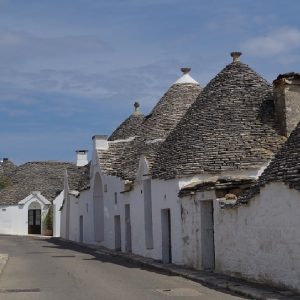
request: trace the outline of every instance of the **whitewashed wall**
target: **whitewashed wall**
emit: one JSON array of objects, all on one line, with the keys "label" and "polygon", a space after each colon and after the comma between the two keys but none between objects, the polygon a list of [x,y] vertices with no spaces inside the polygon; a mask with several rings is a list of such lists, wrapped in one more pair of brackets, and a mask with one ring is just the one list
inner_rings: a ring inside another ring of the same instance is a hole
[{"label": "whitewashed wall", "polygon": [[53,236],[56,237],[60,237],[60,233],[61,217],[61,212],[60,210],[62,206],[64,195],[64,191],[63,191],[54,199],[53,204]]},{"label": "whitewashed wall", "polygon": [[[66,217],[66,212],[67,210],[66,205],[66,201],[65,199],[62,208],[61,206],[60,217],[60,237],[67,239],[65,238],[67,237],[66,234],[67,225],[66,222],[67,224]],[[65,195],[65,192],[64,193]]]},{"label": "whitewashed wall", "polygon": [[2,234],[6,234],[27,235],[28,233],[28,207],[27,210],[24,208],[22,209],[17,206],[19,205],[14,205],[16,206],[1,206],[0,209],[0,233]]},{"label": "whitewashed wall", "polygon": [[[194,181],[211,179],[214,175],[208,174],[185,178],[169,180],[151,180],[152,210],[153,234],[153,248],[148,250],[146,246],[145,231],[144,200],[144,191],[143,180],[140,178],[145,178],[144,174],[148,174],[142,158],[140,162],[140,168],[132,191],[121,194],[119,193],[124,190],[124,181],[116,177],[103,175],[98,165],[98,161],[95,159],[93,175],[100,172],[103,186],[106,185],[107,191],[103,191],[105,216],[104,230],[105,234],[104,241],[99,244],[112,249],[115,249],[115,239],[114,216],[121,215],[122,251],[125,251],[125,204],[130,204],[132,245],[132,252],[146,257],[150,257],[156,259],[162,259],[162,230],[161,213],[163,209],[170,209],[171,217],[172,262],[176,264],[185,264],[194,267],[199,267],[199,249],[193,248],[200,246],[196,243],[198,231],[194,228],[195,224],[188,218],[182,223],[182,212],[181,199],[177,196],[180,188]],[[248,172],[244,172],[243,175],[248,176],[257,177],[261,170],[252,170]],[[195,207],[190,206],[185,209],[192,215],[194,212]],[[230,172],[227,176],[239,176],[242,174],[235,172]],[[186,244],[186,233],[189,232],[190,243]],[[116,191],[118,195],[118,203],[115,204],[114,194]],[[196,212],[194,219],[201,218]],[[93,190],[93,177],[92,184],[91,190]],[[196,233],[193,237],[192,231]]]},{"label": "whitewashed wall", "polygon": [[70,211],[69,230],[69,239],[73,241],[79,242],[79,211],[78,198],[72,195],[71,194],[69,199],[70,201]]},{"label": "whitewashed wall", "polygon": [[[123,181],[114,177],[102,175],[103,184],[107,186],[107,192],[104,192],[105,218],[105,238],[102,245],[113,249],[115,246],[114,242],[115,240],[114,215],[121,215],[122,249],[125,252],[125,205],[130,204],[132,247],[132,252],[146,257],[150,257],[156,259],[162,259],[162,237],[161,210],[169,208],[171,212],[172,242],[172,251],[173,263],[182,264],[181,218],[180,203],[177,195],[179,190],[178,180],[168,181],[162,181],[156,180],[151,182],[152,204],[153,232],[153,249],[146,249],[144,218],[144,190],[142,181],[136,181],[132,191],[120,194],[124,189]],[[115,204],[114,192],[118,192],[118,203]]]},{"label": "whitewashed wall", "polygon": [[[115,249],[115,236],[114,219],[115,215],[120,215],[121,220],[122,244],[123,249],[124,233],[124,207],[123,194],[119,193],[124,190],[123,180],[116,177],[104,175],[102,172],[99,165],[99,159],[96,151],[94,151],[91,163],[90,182],[90,189],[81,193],[79,197],[79,209],[78,214],[83,216],[84,231],[83,240],[85,243],[98,244],[111,249]],[[104,239],[100,242],[95,241],[94,209],[94,195],[96,174],[100,174],[101,180],[103,197],[104,213]],[[117,193],[117,203],[115,203],[115,193]]]},{"label": "whitewashed wall", "polygon": [[[123,195],[119,193],[124,190],[123,181],[118,178],[110,176],[105,175],[100,173],[102,181],[103,189],[104,213],[104,237],[103,241],[98,243],[103,246],[113,249],[115,248],[115,236],[114,219],[115,215],[120,215],[121,219],[121,229],[123,232],[124,217],[124,213],[123,208],[124,204],[123,199]],[[94,191],[94,181],[92,181],[92,186],[91,190]],[[117,193],[117,203],[115,203],[115,193]],[[94,206],[94,200],[92,200],[92,207]],[[92,199],[93,199],[93,192],[91,192]],[[124,237],[122,235],[122,241],[124,241]],[[106,188],[103,187],[106,186]]]},{"label": "whitewashed wall", "polygon": [[[198,269],[202,269],[202,256],[201,221],[201,201],[211,201],[215,199],[215,191],[206,191],[204,192],[200,192],[190,196],[186,196],[181,199],[182,209],[181,219],[182,221],[182,230],[183,252],[183,264],[190,267]],[[215,200],[214,205],[215,207]]]},{"label": "whitewashed wall", "polygon": [[89,244],[93,244],[94,242],[94,227],[93,202],[93,198],[92,193],[90,188],[89,190],[81,191],[78,201],[78,215],[79,213],[78,219],[81,215],[83,218],[83,242]]},{"label": "whitewashed wall", "polygon": [[[107,186],[106,193],[104,190],[104,219],[105,217],[104,226],[104,240],[102,244],[107,247],[114,249],[115,247],[115,229],[114,218],[116,215],[120,215],[121,221],[121,232],[123,232],[121,238],[123,250],[124,240],[124,205],[123,196],[120,192],[124,190],[123,180],[114,177],[102,175],[103,180],[103,184]],[[117,193],[117,203],[115,203],[115,193]]]},{"label": "whitewashed wall", "polygon": [[[173,180],[166,181],[158,180],[152,180],[151,184],[152,192],[152,205],[153,227],[153,231],[154,247],[152,257],[158,259],[162,259],[162,226],[161,213],[162,209],[170,209],[171,221],[171,236],[172,258],[172,262],[176,264],[182,264],[182,250],[181,227],[181,213],[180,204],[178,196],[179,188],[179,183],[177,179]],[[148,256],[146,252],[144,256]]]},{"label": "whitewashed wall", "polygon": [[216,270],[220,272],[246,277],[252,279],[286,286],[300,290],[300,193],[294,189],[290,189],[285,185],[281,183],[272,183],[263,188],[260,194],[251,200],[247,206],[231,209],[222,209],[217,206],[215,208],[215,238],[216,260]]},{"label": "whitewashed wall", "polygon": [[43,220],[48,210],[48,206],[44,205],[44,204],[37,196],[32,196],[30,200],[23,205],[0,206],[0,234],[26,235],[28,235],[28,209],[31,204],[35,202],[39,203],[41,207],[41,230],[43,234],[44,229]]}]

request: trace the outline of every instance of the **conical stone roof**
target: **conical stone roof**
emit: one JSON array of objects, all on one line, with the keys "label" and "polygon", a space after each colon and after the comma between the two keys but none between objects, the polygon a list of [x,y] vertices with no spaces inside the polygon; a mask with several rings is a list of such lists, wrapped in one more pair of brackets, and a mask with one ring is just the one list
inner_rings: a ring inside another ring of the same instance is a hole
[{"label": "conical stone roof", "polygon": [[[140,157],[143,153],[146,156],[150,164],[154,161],[157,151],[162,143],[170,132],[177,124],[198,96],[202,89],[200,86],[188,73],[190,69],[182,68],[183,74],[181,78],[171,86],[155,106],[150,114],[143,121],[139,135],[133,141],[123,142],[112,141],[109,145],[109,149],[105,151],[99,151],[100,163],[102,169],[106,174],[120,177],[124,179],[134,179],[136,174]],[[185,80],[179,80],[183,78]]]},{"label": "conical stone roof", "polygon": [[279,135],[274,116],[274,105],[272,95],[272,88],[270,84],[248,66],[238,60],[234,60],[231,64],[227,65],[215,78],[210,81],[176,127],[169,135],[158,153],[152,169],[153,178],[169,179],[184,176],[190,176],[206,172],[211,173],[217,173],[229,170],[236,170],[247,169],[260,166],[271,158],[280,145],[284,142],[285,138]]},{"label": "conical stone roof", "polygon": [[138,135],[141,128],[141,126],[145,118],[143,114],[139,111],[139,103],[135,102],[134,106],[135,108],[134,112],[123,122],[118,127],[111,135],[108,140],[111,141],[127,139],[134,136]]},{"label": "conical stone roof", "polygon": [[89,188],[89,165],[82,167],[77,167],[75,164],[66,162],[45,161],[43,162],[29,162],[19,166],[10,174],[9,183],[4,189],[0,190],[0,205],[15,205],[20,201],[24,199],[34,191],[40,191],[42,195],[52,202],[58,194],[64,189],[64,174],[66,169],[68,171],[69,181],[69,186],[71,190],[76,190],[80,191]]},{"label": "conical stone roof", "polygon": [[268,166],[259,178],[255,186],[245,193],[238,201],[240,203],[247,203],[249,199],[259,193],[261,187],[265,186],[267,183],[276,182],[282,182],[286,184],[290,187],[300,191],[300,122],[294,130],[289,137],[287,141],[277,153]]},{"label": "conical stone roof", "polygon": [[202,89],[197,81],[196,81],[187,73],[191,70],[188,68],[182,68],[183,75],[172,85],[155,106],[150,114],[146,118],[143,124],[141,136],[146,140],[165,139],[172,129],[174,129],[177,124],[181,119],[191,105],[196,100]]},{"label": "conical stone roof", "polygon": [[11,180],[12,175],[15,171],[17,167],[12,162],[8,160],[4,160],[3,162],[0,162],[0,190],[9,185]]}]

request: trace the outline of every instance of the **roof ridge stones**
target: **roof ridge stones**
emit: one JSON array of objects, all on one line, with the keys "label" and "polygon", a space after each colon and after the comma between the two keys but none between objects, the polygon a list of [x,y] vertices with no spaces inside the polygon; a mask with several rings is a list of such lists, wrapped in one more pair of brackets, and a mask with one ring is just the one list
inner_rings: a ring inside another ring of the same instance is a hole
[{"label": "roof ridge stones", "polygon": [[153,178],[171,179],[177,177],[191,176],[204,173],[218,173],[235,170],[243,170],[260,166],[272,158],[273,154],[286,139],[279,134],[274,115],[274,106],[272,88],[270,84],[247,65],[234,58],[233,62],[228,65],[209,82],[181,120],[162,145],[153,165],[152,174]]}]

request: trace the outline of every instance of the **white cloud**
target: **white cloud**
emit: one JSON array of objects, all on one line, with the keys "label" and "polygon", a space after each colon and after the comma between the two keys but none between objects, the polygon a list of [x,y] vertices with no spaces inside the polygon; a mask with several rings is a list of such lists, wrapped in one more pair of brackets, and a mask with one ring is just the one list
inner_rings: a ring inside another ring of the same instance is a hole
[{"label": "white cloud", "polygon": [[260,56],[275,55],[290,52],[300,47],[300,31],[296,28],[283,28],[268,35],[256,37],[249,40],[245,42],[242,46],[242,50],[248,53],[256,56]]},{"label": "white cloud", "polygon": [[38,36],[25,32],[6,30],[0,30],[0,56],[7,65],[11,66],[13,65],[18,66],[26,64],[26,63],[32,67],[35,62],[39,65],[49,63],[53,66],[53,62],[57,62],[61,65],[64,61],[64,65],[78,62],[79,63],[87,57],[100,58],[105,53],[114,51],[106,42],[105,42],[97,36],[89,35],[76,35],[50,36]]}]

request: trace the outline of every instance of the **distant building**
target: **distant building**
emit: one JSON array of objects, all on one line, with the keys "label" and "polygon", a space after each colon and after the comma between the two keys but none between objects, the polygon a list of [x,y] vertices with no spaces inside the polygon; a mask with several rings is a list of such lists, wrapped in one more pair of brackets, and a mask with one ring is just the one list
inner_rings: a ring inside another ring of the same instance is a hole
[{"label": "distant building", "polygon": [[[2,174],[4,184],[0,191],[0,234],[13,234],[17,235],[38,234],[52,234],[52,230],[55,236],[60,236],[60,206],[63,201],[64,193],[64,171],[68,170],[70,184],[73,189],[78,188],[81,184],[85,184],[81,180],[85,172],[85,167],[77,167],[75,164],[50,161],[42,162],[31,162],[18,166],[13,165],[10,161],[4,160],[0,165],[0,174]],[[45,224],[46,217],[50,208],[54,210],[48,218],[48,224]]]}]

